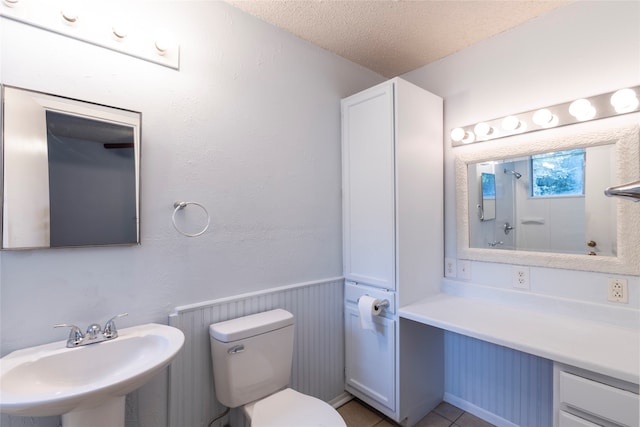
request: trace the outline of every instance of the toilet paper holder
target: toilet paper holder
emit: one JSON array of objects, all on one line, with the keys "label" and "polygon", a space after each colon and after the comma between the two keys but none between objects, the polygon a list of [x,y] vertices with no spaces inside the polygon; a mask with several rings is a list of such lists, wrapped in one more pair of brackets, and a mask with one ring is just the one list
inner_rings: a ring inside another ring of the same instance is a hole
[{"label": "toilet paper holder", "polygon": [[[389,300],[385,299],[381,301],[379,302],[381,303],[376,304],[374,307],[376,310],[386,308],[388,308],[390,304]],[[357,302],[359,302],[359,299],[361,298],[358,298]]]},{"label": "toilet paper holder", "polygon": [[390,302],[386,299],[385,299],[380,302],[380,303],[376,305],[376,309],[388,308],[390,304]]}]

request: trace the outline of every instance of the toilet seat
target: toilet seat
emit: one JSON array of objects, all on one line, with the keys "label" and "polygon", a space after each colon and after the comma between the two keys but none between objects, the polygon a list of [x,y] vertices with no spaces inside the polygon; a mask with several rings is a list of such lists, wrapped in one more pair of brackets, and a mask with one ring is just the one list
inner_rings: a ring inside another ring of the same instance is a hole
[{"label": "toilet seat", "polygon": [[251,427],[346,427],[344,420],[332,406],[321,400],[298,392],[290,388],[286,388],[263,399],[244,405],[245,412],[251,421]]}]

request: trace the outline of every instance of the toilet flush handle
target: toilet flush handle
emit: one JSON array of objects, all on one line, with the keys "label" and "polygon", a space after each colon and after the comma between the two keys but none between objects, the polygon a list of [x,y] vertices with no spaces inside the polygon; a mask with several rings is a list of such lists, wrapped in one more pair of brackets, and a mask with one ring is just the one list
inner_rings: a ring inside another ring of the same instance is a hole
[{"label": "toilet flush handle", "polygon": [[230,348],[230,349],[227,350],[228,354],[235,354],[243,352],[245,349],[244,345],[242,344],[241,344]]}]

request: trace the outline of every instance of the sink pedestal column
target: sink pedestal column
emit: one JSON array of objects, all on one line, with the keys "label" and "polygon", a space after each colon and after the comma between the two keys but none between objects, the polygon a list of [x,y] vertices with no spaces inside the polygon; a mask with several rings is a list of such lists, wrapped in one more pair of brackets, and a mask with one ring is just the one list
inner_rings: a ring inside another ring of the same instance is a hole
[{"label": "sink pedestal column", "polygon": [[124,427],[125,407],[125,396],[107,398],[100,406],[90,408],[75,410],[62,415],[62,427],[85,427],[89,426],[96,427]]}]

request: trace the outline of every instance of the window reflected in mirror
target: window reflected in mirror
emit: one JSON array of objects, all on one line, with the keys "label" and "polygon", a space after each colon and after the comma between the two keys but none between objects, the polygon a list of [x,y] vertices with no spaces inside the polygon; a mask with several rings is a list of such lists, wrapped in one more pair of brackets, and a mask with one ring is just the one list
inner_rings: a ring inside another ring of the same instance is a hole
[{"label": "window reflected in mirror", "polygon": [[530,168],[532,177],[531,181],[530,192],[531,197],[547,197],[580,196],[584,195],[584,179],[586,160],[585,149],[582,148],[578,149],[539,154],[530,156]]}]

